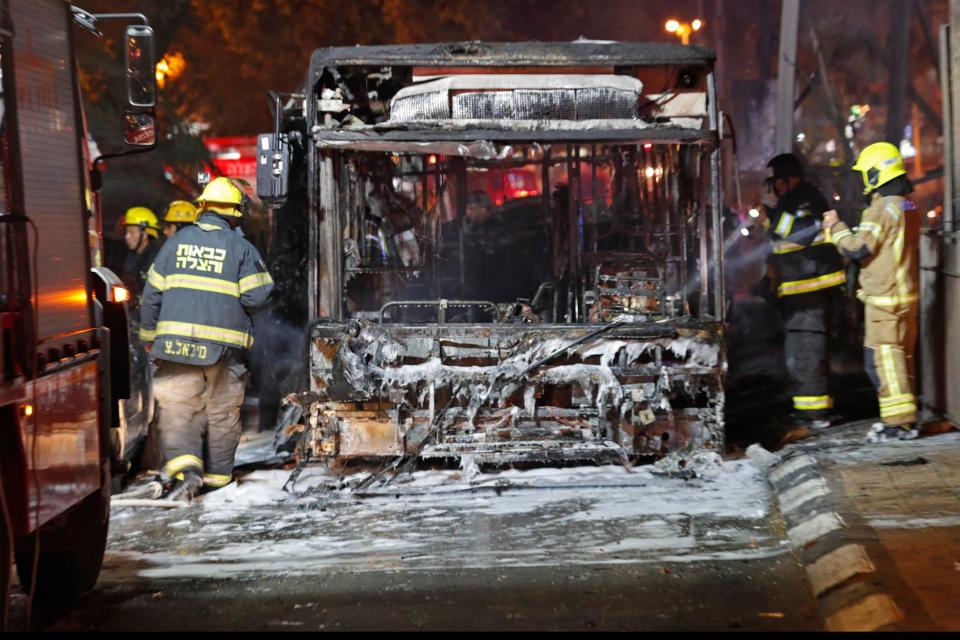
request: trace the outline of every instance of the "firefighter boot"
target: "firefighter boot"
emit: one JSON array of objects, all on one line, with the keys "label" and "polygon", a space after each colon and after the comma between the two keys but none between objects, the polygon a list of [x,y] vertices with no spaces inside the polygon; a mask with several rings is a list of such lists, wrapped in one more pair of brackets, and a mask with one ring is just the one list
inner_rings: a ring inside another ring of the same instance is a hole
[{"label": "firefighter boot", "polygon": [[182,473],[182,478],[177,479],[169,493],[164,497],[168,500],[172,501],[191,502],[193,498],[199,491],[203,484],[203,479],[199,474],[192,470],[187,470]]},{"label": "firefighter boot", "polygon": [[794,426],[800,428],[804,427],[814,430],[822,430],[827,429],[833,425],[827,416],[820,415],[813,417],[801,414],[798,412],[791,413],[791,421]]},{"label": "firefighter boot", "polygon": [[887,425],[883,423],[874,423],[870,428],[866,436],[866,442],[870,444],[876,444],[900,440],[909,440],[917,438],[919,434],[918,429],[913,425]]}]

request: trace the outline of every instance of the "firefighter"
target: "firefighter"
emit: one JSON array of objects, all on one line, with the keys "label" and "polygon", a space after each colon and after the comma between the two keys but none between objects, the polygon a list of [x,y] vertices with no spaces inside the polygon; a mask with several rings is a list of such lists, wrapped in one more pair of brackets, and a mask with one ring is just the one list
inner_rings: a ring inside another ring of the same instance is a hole
[{"label": "firefighter", "polygon": [[881,421],[872,425],[867,434],[867,442],[915,438],[919,434],[916,425],[917,412],[914,391],[914,354],[917,336],[919,275],[918,263],[920,219],[914,203],[906,197],[913,191],[897,147],[885,141],[866,146],[852,168],[862,174],[868,206],[855,230],[840,221],[836,211],[827,211],[823,223],[840,254],[860,262],[858,297],[865,306],[864,366],[878,394]]},{"label": "firefighter", "polygon": [[241,354],[253,344],[250,315],[265,304],[273,288],[273,281],[256,249],[242,237],[237,226],[249,202],[243,189],[228,178],[219,177],[210,182],[198,199],[200,215],[195,224],[186,227],[165,243],[148,275],[143,301],[141,339],[153,343],[152,352],[157,368],[153,385],[158,404],[158,427],[166,461],[163,472],[171,481],[168,498],[189,501],[201,487],[218,488],[231,482],[235,453],[241,434],[240,412],[248,376]]},{"label": "firefighter", "polygon": [[773,242],[771,261],[779,304],[783,316],[785,332],[784,352],[788,372],[796,426],[821,429],[829,426],[828,414],[834,403],[829,388],[828,327],[837,288],[846,283],[841,257],[826,241],[820,218],[828,208],[827,200],[817,188],[805,179],[803,167],[798,157],[790,153],[778,155],[769,161],[766,185],[778,198],[775,208],[761,208],[760,221],[770,234]]},{"label": "firefighter", "polygon": [[148,269],[154,260],[160,247],[158,236],[159,227],[157,217],[148,207],[136,206],[127,210],[121,220],[121,224],[125,229],[125,241],[129,250],[124,262],[123,273],[123,281],[131,292],[133,300],[139,300],[142,293]]},{"label": "firefighter", "polygon": [[179,200],[174,200],[168,207],[165,215],[163,219],[163,233],[166,238],[170,238],[178,231],[184,227],[195,222],[198,216],[198,210],[193,204],[187,201]]}]

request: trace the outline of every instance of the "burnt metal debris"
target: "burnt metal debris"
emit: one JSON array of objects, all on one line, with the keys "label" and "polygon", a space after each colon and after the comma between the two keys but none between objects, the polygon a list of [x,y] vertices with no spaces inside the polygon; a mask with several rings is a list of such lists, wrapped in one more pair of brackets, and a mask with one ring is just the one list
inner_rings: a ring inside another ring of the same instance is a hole
[{"label": "burnt metal debris", "polygon": [[363,458],[390,460],[380,470],[399,471],[419,460],[471,456],[480,463],[634,460],[723,448],[724,368],[719,136],[712,52],[694,46],[582,42],[566,43],[470,43],[319,50],[312,57],[306,86],[286,103],[270,146],[290,151],[290,165],[260,163],[289,179],[289,191],[260,191],[279,208],[278,215],[310,238],[305,273],[308,389],[292,389],[278,426],[277,447],[296,447],[300,461]]}]

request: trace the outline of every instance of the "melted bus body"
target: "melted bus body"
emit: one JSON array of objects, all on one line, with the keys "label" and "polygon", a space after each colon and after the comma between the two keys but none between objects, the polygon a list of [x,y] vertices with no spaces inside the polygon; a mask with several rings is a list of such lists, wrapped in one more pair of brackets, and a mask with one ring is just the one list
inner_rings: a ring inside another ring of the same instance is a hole
[{"label": "melted bus body", "polygon": [[724,351],[718,110],[711,50],[681,45],[577,41],[572,43],[472,43],[323,49],[314,52],[303,91],[278,102],[277,132],[261,136],[258,182],[259,197],[276,205],[277,227],[295,228],[305,259],[297,280],[306,314],[302,388],[291,398],[303,420],[278,424],[281,440],[303,430],[309,455],[336,459],[415,455],[421,459],[472,456],[479,462],[647,459],[678,452],[723,449]]}]

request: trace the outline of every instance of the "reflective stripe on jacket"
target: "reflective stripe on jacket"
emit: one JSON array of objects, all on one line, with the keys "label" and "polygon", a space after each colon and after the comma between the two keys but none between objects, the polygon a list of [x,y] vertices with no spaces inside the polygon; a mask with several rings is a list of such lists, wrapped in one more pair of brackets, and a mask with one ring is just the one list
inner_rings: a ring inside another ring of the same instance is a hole
[{"label": "reflective stripe on jacket", "polygon": [[901,196],[881,196],[877,194],[868,208],[863,212],[861,222],[854,231],[841,221],[832,226],[829,235],[841,254],[860,261],[860,269],[858,298],[873,306],[894,309],[918,302],[919,278],[918,264],[920,220],[913,202]]},{"label": "reflective stripe on jacket", "polygon": [[802,182],[778,200],[776,208],[770,214],[770,231],[773,241],[772,258],[778,282],[777,292],[779,297],[809,293],[845,284],[845,277],[840,258],[827,243],[825,234],[821,228],[821,216],[828,206],[826,200],[816,187],[807,182]]},{"label": "reflective stripe on jacket", "polygon": [[249,348],[253,342],[251,321],[248,316],[265,304],[273,288],[273,281],[255,247],[231,229],[226,221],[210,213],[205,213],[195,223],[180,230],[164,244],[147,275],[141,312],[141,339],[156,342],[153,353],[158,358],[191,364],[209,364],[219,358],[224,347]]}]

